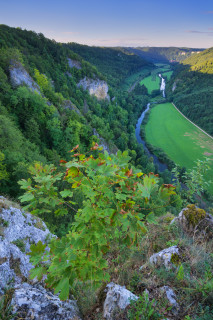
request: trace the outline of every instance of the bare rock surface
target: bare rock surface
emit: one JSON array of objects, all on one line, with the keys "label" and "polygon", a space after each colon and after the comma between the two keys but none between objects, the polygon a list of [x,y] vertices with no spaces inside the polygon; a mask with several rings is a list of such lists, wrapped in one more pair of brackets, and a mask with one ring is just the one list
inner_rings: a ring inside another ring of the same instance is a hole
[{"label": "bare rock surface", "polygon": [[171,312],[176,316],[177,316],[179,312],[179,308],[180,308],[178,303],[177,302],[177,298],[173,290],[168,286],[164,286],[159,289],[165,293],[167,298],[169,302],[172,307]]},{"label": "bare rock surface", "polygon": [[111,282],[106,287],[107,295],[104,304],[104,318],[108,320],[112,320],[115,312],[120,309],[123,310],[130,304],[130,300],[136,300],[139,298],[124,287],[126,286],[121,286]]},{"label": "bare rock surface", "polygon": [[83,88],[83,90],[88,90],[90,95],[94,95],[98,100],[102,100],[106,99],[109,100],[110,98],[108,94],[108,86],[106,82],[102,80],[98,79],[92,79],[85,77],[84,79],[80,80],[80,81],[77,86]]},{"label": "bare rock surface", "polygon": [[174,246],[167,248],[151,256],[149,260],[151,264],[153,264],[157,266],[163,266],[163,265],[168,269],[170,269],[175,266],[174,265],[171,260],[173,254],[178,255],[179,255],[179,250],[177,246]]},{"label": "bare rock surface", "polygon": [[58,296],[46,291],[42,286],[38,284],[33,286],[27,283],[23,283],[21,286],[16,289],[12,300],[13,312],[21,319],[32,320],[30,319],[39,320],[80,320],[80,316],[78,308],[75,300],[71,300],[61,301]]},{"label": "bare rock surface", "polygon": [[72,58],[67,58],[69,67],[71,68],[75,68],[74,67],[78,69],[78,70],[82,69],[81,64],[79,61],[71,59]]},{"label": "bare rock surface", "polygon": [[55,237],[48,229],[42,220],[16,207],[3,197],[0,197],[0,296],[4,294],[4,290],[9,287],[14,289],[11,305],[15,314],[16,312],[20,319],[49,320],[49,319],[60,320],[66,320],[71,319],[76,320],[80,319],[79,315],[79,311],[75,300],[68,300],[64,302],[60,301],[57,295],[54,295],[49,291],[44,288],[38,280],[29,281],[29,272],[33,267],[29,260],[29,256],[27,254],[30,250],[31,244],[41,241],[47,245],[51,238]]},{"label": "bare rock surface", "polygon": [[40,89],[37,83],[33,80],[29,74],[25,69],[21,63],[16,61],[12,61],[9,70],[10,74],[10,78],[12,86],[16,87],[18,86],[25,85],[32,90],[32,91],[37,92],[40,94]]}]

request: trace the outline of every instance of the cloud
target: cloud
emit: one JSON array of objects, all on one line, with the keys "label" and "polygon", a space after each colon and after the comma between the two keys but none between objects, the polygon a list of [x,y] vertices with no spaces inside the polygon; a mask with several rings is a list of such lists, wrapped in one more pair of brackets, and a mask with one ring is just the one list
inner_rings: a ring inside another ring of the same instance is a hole
[{"label": "cloud", "polygon": [[213,14],[213,11],[205,11],[204,14]]},{"label": "cloud", "polygon": [[[201,34],[205,34],[211,36],[213,36],[213,31],[206,31],[192,30],[187,30],[184,32],[188,33]],[[213,28],[208,28],[208,30],[213,30]]]}]

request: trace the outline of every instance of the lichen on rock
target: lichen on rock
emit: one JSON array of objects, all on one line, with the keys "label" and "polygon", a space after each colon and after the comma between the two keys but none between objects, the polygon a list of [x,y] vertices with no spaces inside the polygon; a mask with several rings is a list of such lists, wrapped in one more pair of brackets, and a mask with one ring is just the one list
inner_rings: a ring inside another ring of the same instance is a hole
[{"label": "lichen on rock", "polygon": [[165,266],[167,270],[175,267],[176,263],[173,263],[174,261],[172,261],[175,256],[175,262],[177,260],[177,256],[180,256],[179,249],[177,246],[172,246],[152,255],[149,260],[151,264],[161,267],[161,266]]}]

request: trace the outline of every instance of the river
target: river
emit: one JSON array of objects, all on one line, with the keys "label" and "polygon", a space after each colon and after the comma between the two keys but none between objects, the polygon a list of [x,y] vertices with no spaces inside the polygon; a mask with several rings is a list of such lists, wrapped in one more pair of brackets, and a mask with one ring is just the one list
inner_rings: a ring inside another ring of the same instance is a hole
[{"label": "river", "polygon": [[[158,157],[150,152],[146,146],[146,142],[142,139],[140,135],[140,131],[141,125],[144,119],[145,115],[148,111],[150,106],[150,103],[148,103],[146,108],[142,113],[138,120],[137,124],[136,125],[135,132],[136,138],[138,143],[143,145],[144,150],[145,150],[149,157],[152,157],[153,159],[154,164],[158,166],[160,172],[162,172],[169,168],[167,166],[167,165],[159,161]],[[159,74],[159,76],[161,79],[161,84],[160,91],[162,91],[162,94],[165,99],[165,79],[162,78],[161,74]]]}]

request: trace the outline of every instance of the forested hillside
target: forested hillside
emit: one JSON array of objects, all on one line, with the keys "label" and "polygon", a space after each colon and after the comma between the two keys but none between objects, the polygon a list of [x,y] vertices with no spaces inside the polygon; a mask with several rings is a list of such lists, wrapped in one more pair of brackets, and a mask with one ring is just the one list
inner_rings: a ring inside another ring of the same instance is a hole
[{"label": "forested hillside", "polygon": [[84,59],[96,66],[99,71],[104,75],[105,75],[109,83],[114,86],[119,86],[125,78],[142,68],[148,66],[154,66],[146,60],[140,58],[135,54],[121,48],[113,48],[95,47],[91,47],[86,45],[82,45],[75,43],[69,43],[67,46],[72,50],[80,55]]},{"label": "forested hillside", "polygon": [[203,50],[201,49],[182,48],[174,47],[139,47],[135,48],[128,48],[128,51],[132,52],[145,59],[148,61],[157,62],[161,61],[162,62],[178,62],[182,61],[188,57],[193,56],[197,56],[195,55],[199,52]]},{"label": "forested hillside", "polygon": [[199,126],[213,136],[213,48],[210,48],[185,60],[179,65],[176,68],[167,90],[168,96],[183,113]]},{"label": "forested hillside", "polygon": [[[115,145],[121,150],[128,150],[134,164],[142,168],[144,172],[155,171],[153,163],[147,160],[142,147],[137,144],[134,132],[136,121],[143,108],[148,103],[148,98],[145,94],[121,93],[109,86],[108,94],[106,79],[95,67],[75,53],[68,47],[45,38],[42,34],[1,25],[0,30],[0,118],[1,183],[1,193],[17,196],[20,192],[17,182],[20,178],[28,178],[28,166],[35,161],[49,162],[57,164],[60,158],[69,159],[68,151],[79,143],[82,152],[91,147],[93,141],[99,141],[97,137],[103,137],[108,149],[112,151],[116,149]],[[98,99],[79,85],[79,81],[84,80],[93,85],[92,90],[99,86],[106,95],[106,99]],[[143,67],[144,61],[140,65],[137,61],[128,67],[128,73],[132,72],[138,67]],[[115,61],[113,66],[122,74],[124,65]]]}]

